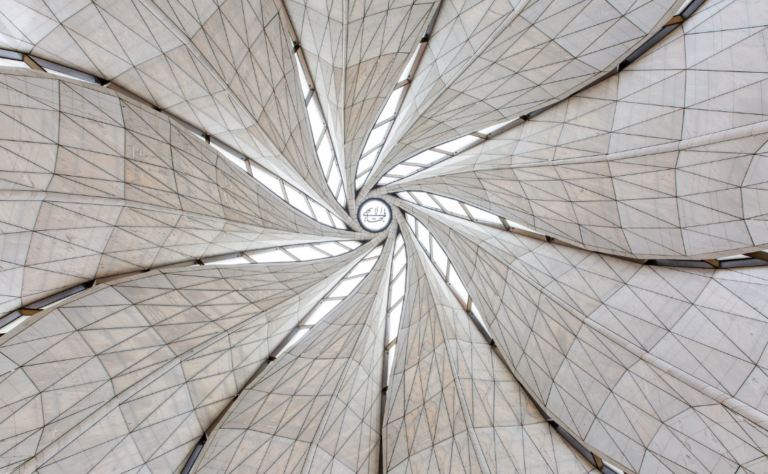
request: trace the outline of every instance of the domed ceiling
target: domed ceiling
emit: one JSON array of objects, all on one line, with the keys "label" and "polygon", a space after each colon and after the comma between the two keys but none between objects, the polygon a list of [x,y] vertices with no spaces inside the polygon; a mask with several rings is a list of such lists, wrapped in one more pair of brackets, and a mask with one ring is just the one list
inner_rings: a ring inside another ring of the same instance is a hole
[{"label": "domed ceiling", "polygon": [[3,0],[0,10],[0,469],[1,473],[160,473],[573,474],[768,473],[768,209],[768,0],[422,0],[409,1],[183,0]]}]

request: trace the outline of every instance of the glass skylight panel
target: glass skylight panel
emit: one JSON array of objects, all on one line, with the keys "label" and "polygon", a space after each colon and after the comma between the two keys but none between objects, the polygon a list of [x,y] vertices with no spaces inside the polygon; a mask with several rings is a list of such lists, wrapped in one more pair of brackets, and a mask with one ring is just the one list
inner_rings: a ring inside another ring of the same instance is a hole
[{"label": "glass skylight panel", "polygon": [[517,120],[519,120],[519,118],[515,118],[515,119],[505,122],[488,127],[479,131],[479,133],[480,133],[484,135],[488,135],[497,130]]},{"label": "glass skylight panel", "polygon": [[252,173],[254,177],[258,181],[273,192],[285,200],[279,178],[276,177],[270,174],[258,167],[252,165]]},{"label": "glass skylight panel", "polygon": [[339,285],[330,295],[331,298],[345,297],[349,295],[363,278],[364,277],[356,277],[358,278],[347,279],[343,280]]},{"label": "glass skylight panel", "polygon": [[386,176],[381,178],[378,184],[381,185],[385,185],[398,180],[399,178]]},{"label": "glass skylight panel", "polygon": [[348,276],[350,277],[359,275],[366,274],[371,270],[376,262],[377,261],[372,259],[370,260],[365,260],[357,264],[350,272]]},{"label": "glass skylight panel", "polygon": [[393,275],[397,275],[400,271],[406,264],[406,257],[404,252],[401,253],[394,257],[392,265],[392,271]]},{"label": "glass skylight panel", "polygon": [[471,135],[466,135],[468,136],[461,137],[436,147],[435,148],[451,153],[455,153],[460,150],[464,148],[473,144],[481,139],[475,136]]},{"label": "glass skylight panel", "polygon": [[409,159],[404,162],[406,163],[424,166],[429,165],[440,159],[444,159],[447,155],[430,149],[420,153]]},{"label": "glass skylight panel", "polygon": [[326,300],[324,301],[314,309],[310,316],[305,323],[307,325],[313,325],[320,321],[324,317],[343,300],[337,299],[335,300]]},{"label": "glass skylight panel", "polygon": [[338,188],[341,183],[341,178],[340,173],[338,167],[334,166],[329,177],[328,182],[329,186],[331,190],[335,195]]},{"label": "glass skylight panel", "polygon": [[482,316],[478,311],[475,304],[474,306],[473,304],[471,312],[475,315],[477,320],[485,330],[487,332],[488,332],[488,328]]},{"label": "glass skylight panel", "polygon": [[415,219],[412,215],[408,214],[406,216],[406,221],[412,230],[415,232]]},{"label": "glass skylight panel", "polygon": [[404,296],[405,286],[405,274],[401,274],[393,281],[392,285],[391,296],[391,300],[393,304],[397,302]]},{"label": "glass skylight panel", "polygon": [[391,175],[395,177],[405,177],[423,168],[412,166],[403,164],[399,164],[390,170],[387,176]]},{"label": "glass skylight panel", "polygon": [[466,218],[468,217],[461,204],[456,200],[436,195],[431,195],[431,197],[439,203],[444,209],[450,213],[454,213]]},{"label": "glass skylight panel", "polygon": [[287,254],[283,251],[278,249],[259,253],[249,254],[249,257],[258,263],[275,263],[292,262],[296,260]]},{"label": "glass skylight panel", "polygon": [[327,242],[329,243],[315,244],[314,246],[319,249],[333,256],[344,254],[350,250],[342,245],[334,242]]},{"label": "glass skylight panel", "polygon": [[310,88],[308,84],[306,76],[304,71],[299,57],[298,52],[294,53],[294,57],[297,67],[297,73],[299,77],[301,88],[305,98],[306,98],[310,91]]},{"label": "glass skylight panel", "polygon": [[387,356],[387,360],[388,364],[387,367],[388,369],[386,375],[386,379],[389,380],[391,376],[392,371],[394,368],[394,363],[396,351],[396,348],[397,344],[393,344],[391,347]]},{"label": "glass skylight panel", "polygon": [[314,140],[315,144],[317,142],[323,132],[324,128],[324,122],[322,117],[322,113],[319,106],[317,102],[316,96],[313,96],[308,105],[307,104],[307,109]]},{"label": "glass skylight panel", "polygon": [[383,109],[377,120],[377,124],[383,122],[395,116],[398,107],[397,107],[403,92],[404,88],[398,88],[392,92]]},{"label": "glass skylight panel", "polygon": [[329,134],[326,133],[317,149],[318,156],[320,160],[322,170],[324,175],[328,175],[329,168],[333,162],[334,155],[330,143],[330,139]]},{"label": "glass skylight panel", "polygon": [[434,262],[436,266],[440,271],[442,275],[446,275],[448,270],[448,259],[445,253],[439,245],[433,245],[432,248],[433,255],[432,256]]},{"label": "glass skylight panel", "polygon": [[361,246],[363,244],[358,241],[340,241],[342,242],[338,242],[338,243],[347,247],[350,247],[351,249],[355,249]]},{"label": "glass skylight panel", "polygon": [[312,215],[307,201],[304,195],[291,187],[292,186],[285,185],[285,190],[287,197],[288,202],[302,212],[308,215]]},{"label": "glass skylight panel", "polygon": [[[26,68],[30,69],[28,65],[24,62],[11,59],[0,58],[0,67]],[[20,317],[16,320],[21,319]]]},{"label": "glass skylight panel", "polygon": [[317,220],[322,223],[329,226],[333,226],[333,222],[327,210],[319,204],[313,200],[310,200],[310,205],[312,209]]},{"label": "glass skylight panel", "polygon": [[413,70],[415,61],[419,54],[421,48],[425,47],[425,43],[419,43],[417,48],[411,55],[408,62],[402,72],[398,80],[398,84],[408,79],[411,74],[412,70]]},{"label": "glass skylight panel", "polygon": [[312,260],[324,258],[328,256],[311,246],[303,246],[299,247],[292,247],[285,250],[298,259],[302,261]]},{"label": "glass skylight panel", "polygon": [[366,153],[371,150],[375,148],[381,144],[386,136],[389,128],[389,124],[385,124],[379,126],[372,131],[364,148],[363,153]]},{"label": "glass skylight panel", "polygon": [[415,191],[411,191],[410,194],[423,205],[427,207],[440,210],[440,208],[436,202],[432,199],[430,195],[424,192]]},{"label": "glass skylight panel", "polygon": [[298,343],[309,330],[308,328],[300,328],[294,335],[291,339],[282,349],[275,357],[278,357],[287,351],[297,343]]},{"label": "glass skylight panel", "polygon": [[361,188],[365,182],[370,173],[371,172],[367,172],[355,179],[355,188],[356,190]]},{"label": "glass skylight panel", "polygon": [[14,320],[4,326],[0,327],[0,336],[8,333],[16,327],[31,317],[29,316],[19,316]]},{"label": "glass skylight panel", "polygon": [[51,69],[47,69],[46,67],[45,71],[51,74],[69,79],[73,79],[82,82],[93,84],[93,82],[91,81],[84,80],[83,78],[68,74],[58,71]]},{"label": "glass skylight panel", "polygon": [[379,246],[370,252],[366,257],[367,260],[367,258],[376,257],[380,255],[383,249],[383,246]]},{"label": "glass skylight panel", "polygon": [[378,149],[371,152],[366,155],[360,160],[358,164],[358,168],[361,172],[365,172],[370,170],[374,163],[378,154],[379,149]]},{"label": "glass skylight panel", "polygon": [[426,228],[421,222],[417,221],[416,225],[417,229],[417,237],[421,244],[423,245],[425,250],[428,255],[430,254],[430,247],[429,243],[430,233]]},{"label": "glass skylight panel", "polygon": [[234,155],[228,151],[223,148],[218,146],[214,143],[210,143],[211,146],[218,151],[220,155],[224,156],[226,158],[234,164],[247,172],[247,166],[244,160]]},{"label": "glass skylight panel", "polygon": [[454,290],[462,303],[466,306],[468,302],[469,298],[466,289],[456,273],[455,269],[449,268],[449,277],[448,282]]},{"label": "glass skylight panel", "polygon": [[501,219],[497,216],[488,212],[470,205],[465,204],[467,209],[474,219],[479,221],[484,222],[502,225]]},{"label": "glass skylight panel", "polygon": [[400,192],[396,195],[402,199],[406,200],[415,204],[418,204],[408,192]]},{"label": "glass skylight panel", "polygon": [[251,264],[251,262],[243,257],[237,257],[230,259],[222,260],[206,263],[206,265],[222,266],[227,265]]},{"label": "glass skylight panel", "polygon": [[346,226],[343,221],[334,214],[330,214],[333,221],[335,227],[339,229],[346,229]]},{"label": "glass skylight panel", "polygon": [[399,302],[390,310],[388,334],[389,334],[388,343],[395,339],[397,335],[399,328],[402,314],[403,306],[403,302]]},{"label": "glass skylight panel", "polygon": [[515,228],[529,232],[536,234],[543,235],[527,227],[509,220],[507,220],[507,223],[510,227]]}]

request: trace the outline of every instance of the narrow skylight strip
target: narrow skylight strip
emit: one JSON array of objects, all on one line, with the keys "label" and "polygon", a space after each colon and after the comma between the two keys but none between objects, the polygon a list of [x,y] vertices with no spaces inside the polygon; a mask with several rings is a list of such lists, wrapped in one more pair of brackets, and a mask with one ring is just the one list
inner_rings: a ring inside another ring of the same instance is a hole
[{"label": "narrow skylight strip", "polygon": [[315,92],[314,84],[306,72],[306,61],[300,46],[295,46],[294,51],[294,59],[308,115],[314,144],[324,178],[335,199],[342,207],[346,207],[347,201],[344,189],[341,171],[326,121],[321,109],[318,96]]},{"label": "narrow skylight strip", "polygon": [[461,304],[464,309],[468,311],[472,310],[472,301],[465,287],[443,249],[423,224],[412,215],[405,213],[406,221],[416,237],[438,272]]},{"label": "narrow skylight strip", "polygon": [[374,128],[370,133],[363,148],[361,159],[358,162],[355,178],[355,189],[359,190],[363,185],[368,177],[388,137],[403,103],[416,69],[426,47],[428,39],[424,38],[418,45],[407,62],[394,89],[376,120]]},{"label": "narrow skylight strip", "polygon": [[243,252],[217,257],[213,257],[200,260],[205,265],[213,265],[217,266],[245,264],[278,263],[286,262],[309,261],[333,257],[347,253],[363,245],[356,241],[333,241],[331,242],[323,242],[274,247],[247,252]]},{"label": "narrow skylight strip", "polygon": [[421,152],[391,168],[379,181],[377,185],[381,186],[392,183],[423,170],[460,153],[464,152],[514,127],[520,119],[515,119],[488,127],[479,131],[463,136]]},{"label": "narrow skylight strip", "polygon": [[405,191],[395,194],[400,198],[409,202],[447,214],[483,224],[489,224],[514,232],[536,237],[545,240],[546,236],[527,227],[508,220],[505,218],[476,207],[454,199],[430,193],[419,191]]},{"label": "narrow skylight strip", "polygon": [[271,191],[287,202],[293,207],[312,218],[325,225],[344,230],[348,228],[341,219],[322,205],[294,187],[281,178],[271,173],[248,158],[246,162],[247,172]]},{"label": "narrow skylight strip", "polygon": [[344,230],[349,229],[341,219],[329,210],[297,189],[281,178],[268,171],[253,161],[216,139],[207,135],[198,133],[192,130],[193,134],[213,147],[217,152],[258,181],[293,207],[322,224]]},{"label": "narrow skylight strip", "polygon": [[385,358],[386,364],[384,368],[384,387],[386,387],[391,376],[397,344],[397,337],[403,310],[406,280],[407,260],[407,254],[402,235],[398,233],[395,243],[393,253],[388,296],[385,335]]},{"label": "narrow skylight strip", "polygon": [[296,344],[309,330],[312,327],[319,322],[357,288],[364,278],[368,275],[380,256],[383,249],[383,243],[372,250],[345,275],[301,321],[288,341],[274,357],[278,357]]}]

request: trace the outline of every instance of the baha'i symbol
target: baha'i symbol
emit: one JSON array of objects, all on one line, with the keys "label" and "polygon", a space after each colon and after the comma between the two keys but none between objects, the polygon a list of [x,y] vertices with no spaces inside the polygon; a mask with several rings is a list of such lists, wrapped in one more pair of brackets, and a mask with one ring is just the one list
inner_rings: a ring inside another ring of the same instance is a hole
[{"label": "baha'i symbol", "polygon": [[373,198],[364,202],[360,207],[358,213],[358,220],[364,229],[371,232],[380,232],[387,228],[392,219],[392,212],[390,207],[383,199]]}]

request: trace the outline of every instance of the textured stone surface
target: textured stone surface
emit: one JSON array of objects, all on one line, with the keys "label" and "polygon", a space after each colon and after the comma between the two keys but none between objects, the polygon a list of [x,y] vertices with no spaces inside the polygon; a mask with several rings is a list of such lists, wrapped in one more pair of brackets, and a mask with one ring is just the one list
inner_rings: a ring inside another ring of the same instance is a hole
[{"label": "textured stone surface", "polygon": [[[765,103],[767,0],[706,0],[692,17],[618,74],[569,96],[609,70],[663,26],[683,1],[445,0],[438,2],[259,0],[2,0],[0,10],[0,45],[107,79],[169,113],[160,112],[105,88],[28,69],[0,69],[0,315],[95,278],[97,285],[36,313],[0,337],[0,473],[180,474],[206,429],[209,435],[192,473],[596,474],[589,451],[627,472],[641,474],[768,474],[768,266],[712,269],[644,265],[621,257],[704,259],[730,256],[767,247],[766,210],[768,119]],[[401,181],[372,189],[382,175],[416,153],[555,103],[525,122]],[[334,199],[321,164],[309,119],[295,53],[299,46],[346,184],[347,210]],[[379,235],[341,230],[311,218],[322,206],[356,230],[356,203],[380,195],[392,205],[393,223]],[[433,18],[434,28],[411,80],[398,83],[405,95],[386,142],[374,128],[407,60]],[[354,173],[368,136],[385,143],[366,185],[355,194]],[[247,165],[217,151],[167,114],[175,115],[248,156]],[[403,201],[392,195],[405,189],[455,199],[443,212]],[[554,237],[568,246],[506,231],[498,216]],[[227,254],[212,265],[157,268]],[[328,242],[357,240],[344,248]]]},{"label": "textured stone surface", "polygon": [[354,237],[353,233],[325,226],[293,208],[184,128],[164,115],[127,99],[121,99],[107,89],[74,81],[61,81],[46,73],[15,71],[0,76],[0,214],[2,226],[0,263],[1,298],[0,311],[4,312],[97,277],[101,277],[212,256],[285,244]]}]

